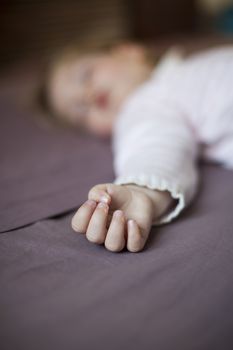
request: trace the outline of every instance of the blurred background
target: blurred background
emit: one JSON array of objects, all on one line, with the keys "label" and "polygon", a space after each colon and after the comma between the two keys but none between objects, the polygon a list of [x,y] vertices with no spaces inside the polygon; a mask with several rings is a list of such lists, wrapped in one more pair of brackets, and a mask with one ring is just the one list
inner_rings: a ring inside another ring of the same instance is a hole
[{"label": "blurred background", "polygon": [[0,7],[0,31],[1,35],[0,58],[1,69],[14,62],[28,58],[44,58],[68,44],[73,43],[79,45],[86,43],[97,46],[108,45],[120,40],[131,39],[143,41],[153,40],[158,41],[173,37],[188,36],[190,41],[192,37],[208,35],[226,35],[233,34],[233,0],[101,0],[2,0]]}]

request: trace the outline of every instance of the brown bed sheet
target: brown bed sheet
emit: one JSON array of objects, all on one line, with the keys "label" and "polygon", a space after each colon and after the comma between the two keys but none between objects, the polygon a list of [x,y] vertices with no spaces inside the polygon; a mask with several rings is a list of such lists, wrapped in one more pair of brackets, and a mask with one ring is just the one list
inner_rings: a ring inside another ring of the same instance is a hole
[{"label": "brown bed sheet", "polygon": [[1,278],[0,301],[0,319],[1,349],[34,349],[55,350],[92,349],[112,350],[125,349],[168,350],[172,349],[207,350],[231,350],[233,346],[233,305],[232,301],[233,289],[233,218],[232,214],[233,200],[233,179],[232,172],[208,165],[203,167],[203,178],[202,191],[192,207],[174,223],[158,228],[153,227],[146,249],[140,253],[110,253],[102,246],[91,244],[86,240],[84,235],[72,232],[70,225],[71,215],[41,221],[24,228],[0,234],[0,270]]},{"label": "brown bed sheet", "polygon": [[101,246],[90,244],[83,235],[72,232],[70,226],[71,210],[82,203],[92,185],[114,179],[110,141],[103,141],[68,130],[45,127],[33,119],[33,112],[22,103],[22,95],[27,97],[34,83],[35,66],[30,74],[28,66],[19,73],[14,72],[0,88],[1,135],[0,212],[0,297],[0,341],[2,350],[22,349],[67,350],[111,349],[208,350],[231,350],[233,346],[233,278],[233,214],[233,173],[214,165],[201,164],[202,180],[200,191],[194,203],[172,224],[152,229],[146,249],[142,253],[134,254],[124,251],[118,254],[110,253]]}]

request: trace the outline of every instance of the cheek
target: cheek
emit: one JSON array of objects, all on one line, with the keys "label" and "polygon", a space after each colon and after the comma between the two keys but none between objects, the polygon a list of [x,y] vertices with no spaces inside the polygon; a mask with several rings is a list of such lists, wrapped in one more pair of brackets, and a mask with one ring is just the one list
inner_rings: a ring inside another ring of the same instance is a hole
[{"label": "cheek", "polygon": [[101,65],[96,68],[94,78],[94,84],[96,84],[98,86],[104,85],[111,86],[118,77],[119,80],[119,75],[120,77],[122,73],[118,66],[111,63],[106,63],[105,65]]},{"label": "cheek", "polygon": [[48,93],[48,96],[49,102],[55,112],[55,113],[62,114],[66,113],[67,111],[67,91],[66,87],[59,82],[57,83],[55,82],[54,84],[50,86]]}]

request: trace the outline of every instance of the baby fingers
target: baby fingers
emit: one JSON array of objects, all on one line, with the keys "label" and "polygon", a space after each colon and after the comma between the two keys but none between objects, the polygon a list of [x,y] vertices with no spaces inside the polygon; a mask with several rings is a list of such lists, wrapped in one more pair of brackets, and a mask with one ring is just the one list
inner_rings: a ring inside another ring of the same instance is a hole
[{"label": "baby fingers", "polygon": [[142,234],[142,233],[137,223],[133,220],[129,220],[127,224],[128,234],[127,245],[127,249],[132,252],[137,252],[142,250],[145,244],[149,234],[149,232],[146,234]]},{"label": "baby fingers", "polygon": [[121,251],[124,248],[125,244],[125,220],[123,212],[120,210],[118,210],[114,212],[114,213],[108,230],[105,242],[105,247],[109,250],[115,252]]},{"label": "baby fingers", "polygon": [[92,188],[89,192],[88,195],[88,199],[93,200],[99,202],[103,202],[109,204],[111,200],[111,196],[108,194],[106,185],[104,184],[102,185],[97,185]]},{"label": "baby fingers", "polygon": [[107,204],[102,202],[100,202],[97,206],[91,218],[87,229],[86,236],[89,241],[94,243],[101,244],[105,241],[106,233],[107,229],[106,228],[108,212],[109,208]]},{"label": "baby fingers", "polygon": [[90,220],[95,209],[97,204],[96,202],[92,200],[88,200],[78,209],[76,213],[72,219],[71,225],[75,232],[76,231],[81,233],[85,233],[88,227],[89,223]]}]

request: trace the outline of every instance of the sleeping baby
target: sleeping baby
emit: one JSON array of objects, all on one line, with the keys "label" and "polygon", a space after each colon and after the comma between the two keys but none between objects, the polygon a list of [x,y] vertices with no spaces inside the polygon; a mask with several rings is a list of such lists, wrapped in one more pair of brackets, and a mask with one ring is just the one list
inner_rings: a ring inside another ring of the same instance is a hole
[{"label": "sleeping baby", "polygon": [[118,252],[126,248],[131,252],[138,252],[142,250],[148,238],[152,226],[170,222],[191,202],[197,192],[199,176],[197,161],[200,157],[207,160],[217,162],[228,168],[233,170],[233,46],[228,46],[212,49],[183,59],[179,53],[171,52],[155,66],[148,57],[148,51],[142,45],[130,44],[121,44],[108,51],[66,56],[55,64],[49,74],[46,90],[49,107],[58,120],[67,122],[74,127],[81,128],[101,137],[112,137],[115,177],[114,183],[98,184],[89,190],[87,200],[77,211],[72,220],[72,227],[75,231],[85,234],[89,241],[98,244],[104,244],[109,251]]}]

